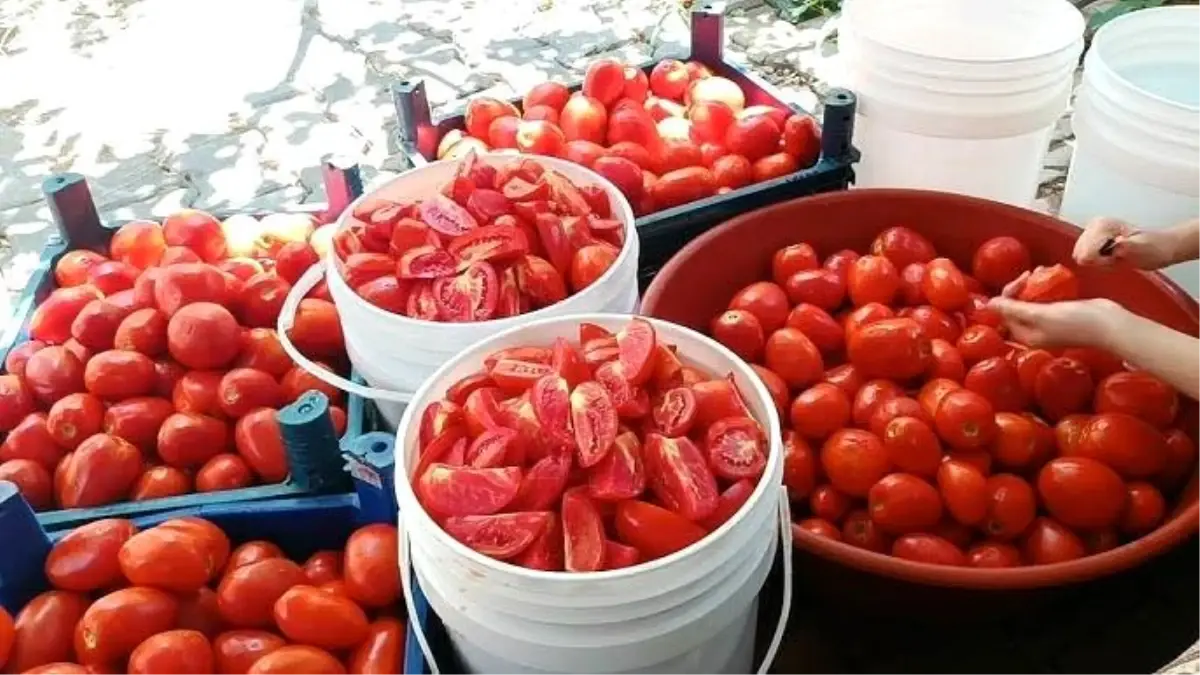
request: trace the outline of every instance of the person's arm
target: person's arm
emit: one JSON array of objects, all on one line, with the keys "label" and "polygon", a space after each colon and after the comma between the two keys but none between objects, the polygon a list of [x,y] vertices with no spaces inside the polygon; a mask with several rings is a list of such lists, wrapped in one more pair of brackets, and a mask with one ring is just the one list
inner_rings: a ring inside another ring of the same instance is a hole
[{"label": "person's arm", "polygon": [[1200,340],[1135,314],[1123,308],[1112,319],[1112,329],[1105,332],[1102,339],[1103,346],[1126,362],[1159,378],[1194,400],[1200,400]]},{"label": "person's arm", "polygon": [[1200,219],[1193,219],[1164,231],[1164,237],[1170,241],[1169,247],[1171,254],[1167,265],[1194,260],[1200,257]]}]

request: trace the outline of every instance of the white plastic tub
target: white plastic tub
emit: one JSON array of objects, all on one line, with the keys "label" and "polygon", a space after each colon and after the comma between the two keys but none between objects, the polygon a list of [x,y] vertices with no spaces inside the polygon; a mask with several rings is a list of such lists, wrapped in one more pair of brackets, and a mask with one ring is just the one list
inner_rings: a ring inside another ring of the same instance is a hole
[{"label": "white plastic tub", "polygon": [[[390,426],[395,428],[412,393],[437,369],[469,345],[504,330],[542,318],[584,312],[633,313],[637,302],[637,270],[639,245],[631,206],[617,188],[595,173],[579,165],[555,158],[536,156],[531,157],[580,185],[600,185],[609,197],[612,215],[625,225],[625,245],[609,271],[589,287],[552,306],[516,317],[473,323],[442,323],[417,320],[390,313],[365,301],[350,289],[338,271],[334,252],[330,249],[323,267],[313,268],[293,288],[279,318],[279,332],[283,340],[300,300],[324,275],[341,320],[348,354],[355,369],[370,386],[361,387],[314,365],[284,340],[284,346],[295,361],[328,384],[374,400]],[[364,199],[378,198],[409,202],[433,194],[456,173],[460,160],[434,162],[403,174],[367,193],[343,212],[337,230],[347,227],[355,206]],[[481,154],[478,160],[499,166],[516,160],[516,154]]]},{"label": "white plastic tub", "polygon": [[[721,345],[694,331],[650,318],[660,339],[676,345],[684,362],[717,374],[731,371],[753,414],[768,427],[771,443],[765,475],[741,512],[705,539],[673,555],[632,568],[588,574],[552,573],[518,567],[481,555],[448,536],[421,507],[407,477],[419,459],[418,435],[421,412],[459,378],[479,370],[486,355],[511,345],[550,344],[557,337],[577,338],[580,321],[592,322],[615,331],[627,324],[628,316],[590,314],[541,320],[493,336],[471,347],[438,370],[416,394],[399,427],[397,438],[398,464],[404,467],[395,484],[412,567],[431,606],[442,620],[468,673],[576,672],[755,673],[752,661],[758,594],[771,567],[781,533],[786,560],[790,560],[790,533],[782,487],[783,453],[778,416],[768,392],[750,368]],[[774,640],[781,639],[786,610]]]},{"label": "white plastic tub", "polygon": [[838,26],[843,83],[859,96],[854,143],[864,152],[856,171],[857,187],[901,187],[930,189],[961,193],[1026,206],[1036,195],[1039,174],[1053,125],[1068,106],[1074,68],[1082,48],[1083,18],[1067,0],[881,0],[855,0],[847,4]]},{"label": "white plastic tub", "polygon": [[[1088,55],[1072,121],[1077,141],[1060,211],[1063,218],[1082,226],[1096,216],[1120,217],[1144,229],[1164,228],[1200,215],[1200,8],[1193,6],[1173,6],[1135,12],[1114,20],[1097,32]],[[1200,268],[1193,262],[1171,267],[1167,273],[1195,297],[1200,290]]]}]

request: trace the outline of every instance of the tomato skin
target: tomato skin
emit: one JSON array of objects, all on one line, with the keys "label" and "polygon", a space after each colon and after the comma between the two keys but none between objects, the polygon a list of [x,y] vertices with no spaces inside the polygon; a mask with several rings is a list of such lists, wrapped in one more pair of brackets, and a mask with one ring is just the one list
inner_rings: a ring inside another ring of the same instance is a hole
[{"label": "tomato skin", "polygon": [[58,400],[70,394],[85,391],[84,378],[85,367],[81,359],[65,347],[57,346],[49,346],[33,354],[26,363],[23,388],[37,400],[46,405],[51,405]]},{"label": "tomato skin", "polygon": [[1178,396],[1175,390],[1154,376],[1140,372],[1119,372],[1110,375],[1101,380],[1095,391],[1094,410],[1098,413],[1118,412],[1134,415],[1159,428],[1168,427],[1176,418],[1178,411]]},{"label": "tomato skin", "polygon": [[987,480],[982,471],[969,463],[951,458],[943,461],[937,472],[936,481],[947,510],[955,520],[965,525],[972,526],[981,524],[987,516],[989,495],[987,488]]},{"label": "tomato skin", "polygon": [[986,447],[996,435],[996,428],[994,411],[989,401],[975,392],[964,389],[957,389],[946,394],[938,406],[934,416],[935,425],[940,437],[956,449],[968,450]]},{"label": "tomato skin", "polygon": [[270,408],[260,408],[251,411],[239,419],[234,428],[234,441],[237,451],[264,482],[273,483],[282,481],[289,473],[289,464],[275,410]]},{"label": "tomato skin", "polygon": [[1064,562],[1083,557],[1088,553],[1081,539],[1073,532],[1052,518],[1038,517],[1024,534],[1022,546],[1023,558],[1028,565],[1040,565]]},{"label": "tomato skin", "polygon": [[879,438],[870,432],[857,429],[842,429],[830,436],[823,446],[820,453],[821,464],[832,485],[839,490],[853,497],[866,497],[871,487],[886,474],[890,466],[887,452]]},{"label": "tomato skin", "polygon": [[70,591],[85,592],[117,586],[124,581],[118,559],[120,548],[138,531],[131,521],[120,519],[103,519],[77,527],[55,544],[45,562],[45,569],[48,580],[58,589]]},{"label": "tomato skin", "polygon": [[972,274],[989,289],[996,292],[1002,290],[1005,286],[1031,268],[1031,257],[1029,251],[1020,240],[1010,236],[1001,236],[990,239],[979,246],[974,255],[972,267]]},{"label": "tomato skin", "polygon": [[162,465],[147,468],[139,477],[132,488],[130,496],[131,501],[140,501],[182,495],[191,492],[193,487],[191,477],[182,471],[173,467]]},{"label": "tomato skin", "polygon": [[[180,308],[170,319],[168,326],[168,348],[171,356],[183,365],[196,370],[220,369],[231,364],[241,350],[241,328],[232,314],[223,306],[209,302],[196,302]],[[302,303],[317,301],[303,300]]]},{"label": "tomato skin", "polygon": [[23,672],[46,664],[71,661],[73,657],[72,633],[76,624],[88,608],[89,600],[86,596],[66,591],[52,590],[37,595],[24,606],[16,617],[13,627],[13,639],[7,660],[8,672]]},{"label": "tomato skin", "polygon": [[739,309],[747,311],[757,317],[765,334],[770,334],[781,328],[785,324],[790,308],[787,295],[782,287],[776,284],[764,281],[751,284],[741,289],[734,295],[729,304],[729,309]]},{"label": "tomato skin", "polygon": [[740,357],[749,362],[757,360],[765,344],[765,337],[761,323],[755,315],[745,310],[728,310],[713,320],[710,330],[712,336]]},{"label": "tomato skin", "polygon": [[153,360],[139,352],[116,350],[109,350],[95,355],[87,362],[84,372],[84,383],[89,392],[103,399],[116,401],[149,394],[153,388],[156,380]]},{"label": "tomato skin", "polygon": [[1046,303],[1068,301],[1078,299],[1080,291],[1078,279],[1071,270],[1059,263],[1049,267],[1037,267],[1027,279],[1017,297],[1020,301]]},{"label": "tomato skin", "polygon": [[1060,522],[1070,527],[1094,530],[1112,526],[1118,522],[1125,507],[1127,495],[1126,487],[1119,474],[1099,461],[1086,457],[1059,457],[1048,462],[1038,474],[1037,484],[1044,508]]},{"label": "tomato skin", "polygon": [[835,385],[825,382],[820,382],[800,393],[792,402],[790,408],[790,420],[794,429],[805,437],[818,440],[826,438],[849,423],[851,415],[851,403],[845,392]]},{"label": "tomato skin", "polygon": [[935,476],[942,461],[942,448],[939,440],[927,421],[918,417],[902,415],[891,419],[884,428],[881,437],[891,464],[901,470],[922,477],[931,478]]},{"label": "tomato skin", "polygon": [[247,672],[253,675],[265,675],[299,673],[305,673],[317,675],[340,675],[346,673],[344,666],[330,653],[315,647],[304,645],[285,645],[259,658]]},{"label": "tomato skin", "polygon": [[285,558],[266,558],[230,569],[222,580],[217,590],[218,610],[221,616],[229,625],[241,628],[255,628],[271,626],[274,604],[289,588],[305,582],[304,572],[297,564]]},{"label": "tomato skin", "polygon": [[784,462],[783,481],[792,500],[799,500],[805,498],[814,488],[817,477],[817,459],[811,448],[806,441],[791,430],[786,430],[784,434]]},{"label": "tomato skin", "polygon": [[1034,398],[1044,414],[1051,420],[1057,420],[1070,414],[1084,412],[1093,401],[1093,382],[1088,368],[1077,360],[1059,356],[1047,363],[1037,374],[1034,385]]},{"label": "tomato skin", "polygon": [[225,674],[245,674],[260,658],[285,646],[286,640],[270,632],[259,630],[233,630],[220,633],[212,642],[215,659],[215,672]]},{"label": "tomato skin", "polygon": [[1127,484],[1127,497],[1124,512],[1120,520],[1119,527],[1121,531],[1132,536],[1141,536],[1155,529],[1163,520],[1167,511],[1167,503],[1161,492],[1153,484],[1138,481]]},{"label": "tomato skin", "polygon": [[891,540],[874,523],[871,519],[868,511],[864,509],[857,509],[848,513],[843,524],[841,534],[843,541],[853,546],[878,553],[883,553],[891,547]]},{"label": "tomato skin", "polygon": [[988,501],[988,514],[985,518],[983,528],[992,538],[1003,540],[1013,539],[1026,529],[1036,516],[1037,502],[1033,489],[1023,478],[1010,474],[997,474],[988,477],[986,485]]},{"label": "tomato skin", "polygon": [[1104,463],[1126,478],[1145,478],[1153,476],[1162,471],[1167,461],[1168,451],[1165,438],[1162,433],[1148,423],[1134,416],[1122,413],[1107,413],[1093,416],[1080,433],[1077,445],[1068,453],[1073,456],[1089,457]]},{"label": "tomato skin", "polygon": [[1016,547],[1009,543],[1001,542],[985,541],[970,548],[967,552],[967,566],[982,568],[1001,568],[1016,567],[1021,565],[1021,553]]},{"label": "tomato skin", "polygon": [[941,500],[936,489],[920,477],[903,473],[893,473],[882,478],[870,488],[867,495],[869,511],[873,522],[887,533],[895,535],[924,531],[934,526],[941,520],[942,512]]},{"label": "tomato skin", "polygon": [[990,357],[1005,356],[1010,349],[996,329],[987,325],[975,324],[967,327],[960,336],[955,345],[965,362],[970,365]]},{"label": "tomato skin", "polygon": [[162,398],[148,397],[134,397],[110,405],[103,415],[103,430],[110,435],[121,438],[148,452],[154,452],[159,430],[166,419],[174,413],[174,408],[170,401]]},{"label": "tomato skin", "polygon": [[767,368],[756,364],[750,364],[752,368],[767,389],[781,417],[786,417],[789,404],[788,400],[789,394],[788,386],[780,376]]},{"label": "tomato skin", "polygon": [[846,330],[824,310],[814,304],[802,303],[794,307],[788,315],[786,322],[787,326],[801,331],[816,345],[823,355],[830,355],[841,352],[844,346]]},{"label": "tomato skin", "polygon": [[101,433],[86,438],[71,456],[63,477],[62,488],[58,493],[60,505],[65,508],[74,508],[103,505],[123,499],[129,492],[142,470],[142,455],[134,446],[121,439]]},{"label": "tomato skin", "polygon": [[919,375],[926,369],[930,352],[930,343],[918,324],[911,319],[898,318],[880,320],[847,332],[847,354],[850,361],[867,377],[880,377],[902,380]]},{"label": "tomato skin", "polygon": [[903,390],[891,380],[883,379],[877,379],[863,384],[855,394],[852,406],[852,417],[855,424],[863,427],[868,426],[878,407],[888,400],[903,395]]},{"label": "tomato skin", "polygon": [[921,533],[903,535],[894,542],[891,552],[894,557],[920,562],[938,565],[957,566],[963,566],[967,564],[967,559],[963,552],[951,542],[935,535]]},{"label": "tomato skin", "polygon": [[964,276],[953,262],[945,258],[938,258],[927,263],[925,275],[922,282],[922,293],[931,305],[943,311],[951,312],[963,308],[969,302],[969,293]]},{"label": "tomato skin", "polygon": [[836,541],[841,541],[842,537],[841,531],[832,523],[821,518],[808,518],[792,524],[793,539],[800,538],[799,532],[807,532],[817,536],[827,538]]},{"label": "tomato skin", "polygon": [[178,600],[164,591],[145,587],[132,586],[115,591],[96,600],[85,612],[75,628],[74,636],[75,652],[81,664],[99,666],[119,662],[144,640],[155,634],[172,629],[178,617]]},{"label": "tomato skin", "polygon": [[230,453],[221,453],[212,457],[195,473],[195,488],[197,493],[204,493],[238,489],[248,487],[253,484],[254,480],[251,470],[247,463],[238,455]]},{"label": "tomato skin", "polygon": [[229,437],[227,425],[221,420],[211,417],[190,413],[176,413],[164,420],[157,437],[157,447],[160,458],[168,465],[182,469],[190,469],[197,468],[227,448]]},{"label": "tomato skin", "polygon": [[685,548],[704,538],[708,534],[703,528],[673,512],[653,504],[637,500],[628,500],[617,503],[614,519],[616,532],[620,541],[638,549],[647,561],[669,555]]},{"label": "tomato skin", "polygon": [[990,357],[974,364],[963,379],[964,387],[985,397],[997,412],[1011,412],[1024,410],[1027,406],[1027,400],[1021,385],[1018,371],[1007,359],[999,357]]},{"label": "tomato skin", "polygon": [[842,303],[846,294],[846,279],[831,269],[815,269],[798,272],[790,277],[783,285],[787,296],[791,302],[797,304],[808,303],[829,312],[838,308]]},{"label": "tomato skin", "polygon": [[157,673],[189,673],[204,674],[213,672],[215,663],[212,647],[207,637],[195,630],[169,630],[149,637],[138,645],[131,653],[128,664],[128,671],[131,675]]},{"label": "tomato skin", "polygon": [[809,507],[813,516],[834,523],[840,523],[843,517],[850,509],[853,504],[850,497],[840,492],[830,484],[822,484],[813,489],[809,497]]},{"label": "tomato skin", "polygon": [[772,332],[766,342],[764,359],[766,367],[779,375],[791,387],[800,388],[819,381],[824,373],[824,365],[820,351],[804,333],[795,328],[785,327]]},{"label": "tomato skin", "polygon": [[36,461],[49,471],[53,470],[64,454],[63,450],[55,441],[49,429],[47,416],[41,413],[30,413],[9,432],[0,445],[0,463],[13,459],[26,459]]},{"label": "tomato skin", "polygon": [[200,541],[190,534],[167,528],[153,528],[132,536],[121,548],[119,555],[121,571],[132,584],[155,587],[178,592],[188,592],[197,590],[207,582],[217,570],[212,568]]},{"label": "tomato skin", "polygon": [[866,255],[855,260],[849,267],[847,277],[847,288],[850,299],[855,306],[861,306],[871,303],[890,304],[900,287],[900,278],[896,266],[887,258],[874,255]]},{"label": "tomato skin", "polygon": [[343,578],[343,555],[342,551],[324,550],[315,552],[308,558],[303,566],[303,570],[308,584],[319,586]]},{"label": "tomato skin", "polygon": [[384,607],[394,603],[399,596],[398,532],[396,527],[388,524],[371,524],[358,529],[347,540],[344,557],[343,574],[350,597],[366,607]]},{"label": "tomato skin", "polygon": [[275,601],[273,613],[276,623],[284,635],[292,641],[329,649],[346,649],[356,645],[366,638],[368,631],[368,620],[362,609],[350,599],[322,591],[315,587],[301,584],[288,589]]},{"label": "tomato skin", "polygon": [[819,259],[813,247],[806,243],[798,243],[783,247],[775,252],[772,259],[772,278],[781,288],[790,277],[799,272],[819,268]]},{"label": "tomato skin", "polygon": [[370,625],[367,637],[352,653],[349,660],[348,672],[367,675],[382,675],[401,672],[405,643],[405,626],[402,621],[389,617],[381,617]]}]

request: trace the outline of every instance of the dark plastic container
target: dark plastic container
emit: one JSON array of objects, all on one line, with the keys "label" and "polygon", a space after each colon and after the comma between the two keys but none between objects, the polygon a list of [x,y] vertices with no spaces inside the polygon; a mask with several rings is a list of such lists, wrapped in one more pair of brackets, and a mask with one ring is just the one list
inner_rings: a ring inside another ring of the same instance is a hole
[{"label": "dark plastic container", "polygon": [[[284,483],[211,493],[199,493],[139,502],[124,502],[100,507],[46,511],[38,514],[38,521],[49,530],[67,529],[101,518],[133,518],[162,511],[232,502],[249,501],[348,491],[350,487],[328,413],[329,403],[321,393],[309,392],[306,396],[280,411],[279,415],[292,473]],[[58,231],[46,246],[24,292],[18,300],[8,329],[0,338],[0,365],[11,349],[28,339],[28,322],[35,308],[55,287],[54,266],[66,252],[79,249],[103,250],[124,222],[102,223],[86,179],[78,174],[60,174],[48,178],[43,184],[43,191]],[[326,161],[322,167],[327,202],[299,206],[285,211],[312,215],[322,222],[331,222],[363,191],[358,165]],[[362,426],[362,416],[354,417],[348,413],[345,439],[354,439],[370,429]],[[214,213],[222,220],[233,213]],[[347,405],[351,410],[356,405],[351,399]]]},{"label": "dark plastic container", "polygon": [[[1036,265],[1068,261],[1079,229],[1049,216],[985,200],[956,195],[914,190],[870,189],[810,197],[772,206],[737,218],[693,241],[667,264],[644,295],[642,312],[706,332],[713,317],[725,310],[734,292],[748,284],[768,277],[773,253],[783,245],[806,241],[823,256],[844,248],[865,252],[879,231],[901,223],[928,237],[942,254],[967,267],[976,248],[991,236],[1014,235],[1028,246]],[[1105,577],[1142,564],[1191,538],[1200,526],[1200,507],[1197,503],[1197,479],[1195,474],[1166,522],[1149,535],[1127,545],[1094,556],[1054,565],[992,570],[927,565],[877,554],[802,532],[797,534],[795,545],[814,556],[867,574],[924,586],[982,590],[1028,589],[1059,586]],[[1137,313],[1194,336],[1200,327],[1197,302],[1162,275],[1130,270],[1083,268],[1076,270],[1086,297],[1107,297]],[[814,574],[801,577],[803,584],[836,589],[852,596],[880,587],[876,581],[854,581],[859,575],[818,575],[823,566],[814,564]],[[1184,429],[1195,436],[1196,402],[1183,400]]]},{"label": "dark plastic container", "polygon": [[[845,189],[854,181],[853,165],[861,157],[852,144],[856,98],[850,91],[834,90],[825,97],[822,126],[822,154],[816,165],[789,175],[644,216],[636,220],[641,245],[639,275],[643,288],[663,264],[686,243],[716,225],[742,213],[800,196]],[[398,146],[414,167],[435,160],[438,142],[449,130],[464,128],[463,110],[434,120],[422,79],[409,79],[393,84],[393,98],[398,118]],[[807,114],[812,113],[788,105],[769,83],[749,71],[726,60],[724,56],[724,15],[706,3],[691,11],[691,53],[684,58],[706,64],[716,75],[732,79],[745,91],[747,105],[767,104]],[[574,91],[582,86],[582,82],[567,83]],[[641,65],[648,73],[655,63]],[[511,102],[520,105],[518,97]]]}]

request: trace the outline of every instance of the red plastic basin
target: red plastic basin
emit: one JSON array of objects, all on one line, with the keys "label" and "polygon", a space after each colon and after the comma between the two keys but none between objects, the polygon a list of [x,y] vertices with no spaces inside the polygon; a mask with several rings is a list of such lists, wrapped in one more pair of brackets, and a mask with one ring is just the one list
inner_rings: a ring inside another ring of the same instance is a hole
[{"label": "red plastic basin", "polygon": [[[1069,263],[1078,228],[1053,218],[1023,209],[965,196],[916,190],[864,189],[809,197],[780,204],[742,215],[695,239],[672,258],[656,277],[643,298],[642,313],[707,332],[711,319],[724,310],[733,294],[748,283],[770,278],[771,255],[782,246],[803,241],[812,244],[823,257],[843,248],[866,252],[875,236],[888,226],[907,225],[931,240],[941,255],[952,258],[966,270],[977,247],[992,236],[1012,235],[1026,243],[1036,264]],[[1066,585],[1104,577],[1139,565],[1187,540],[1200,529],[1200,507],[1197,502],[1197,477],[1194,473],[1166,522],[1155,531],[1135,541],[1104,553],[1060,564],[1003,569],[956,568],[908,561],[866,551],[807,533],[799,533],[795,546],[817,557],[814,567],[838,574],[837,567],[847,567],[876,576],[927,586],[977,590],[1031,589]],[[1197,302],[1163,276],[1128,270],[1077,270],[1085,297],[1107,297],[1135,312],[1195,336],[1200,330]],[[1196,402],[1183,399],[1184,429],[1196,440]]]}]

